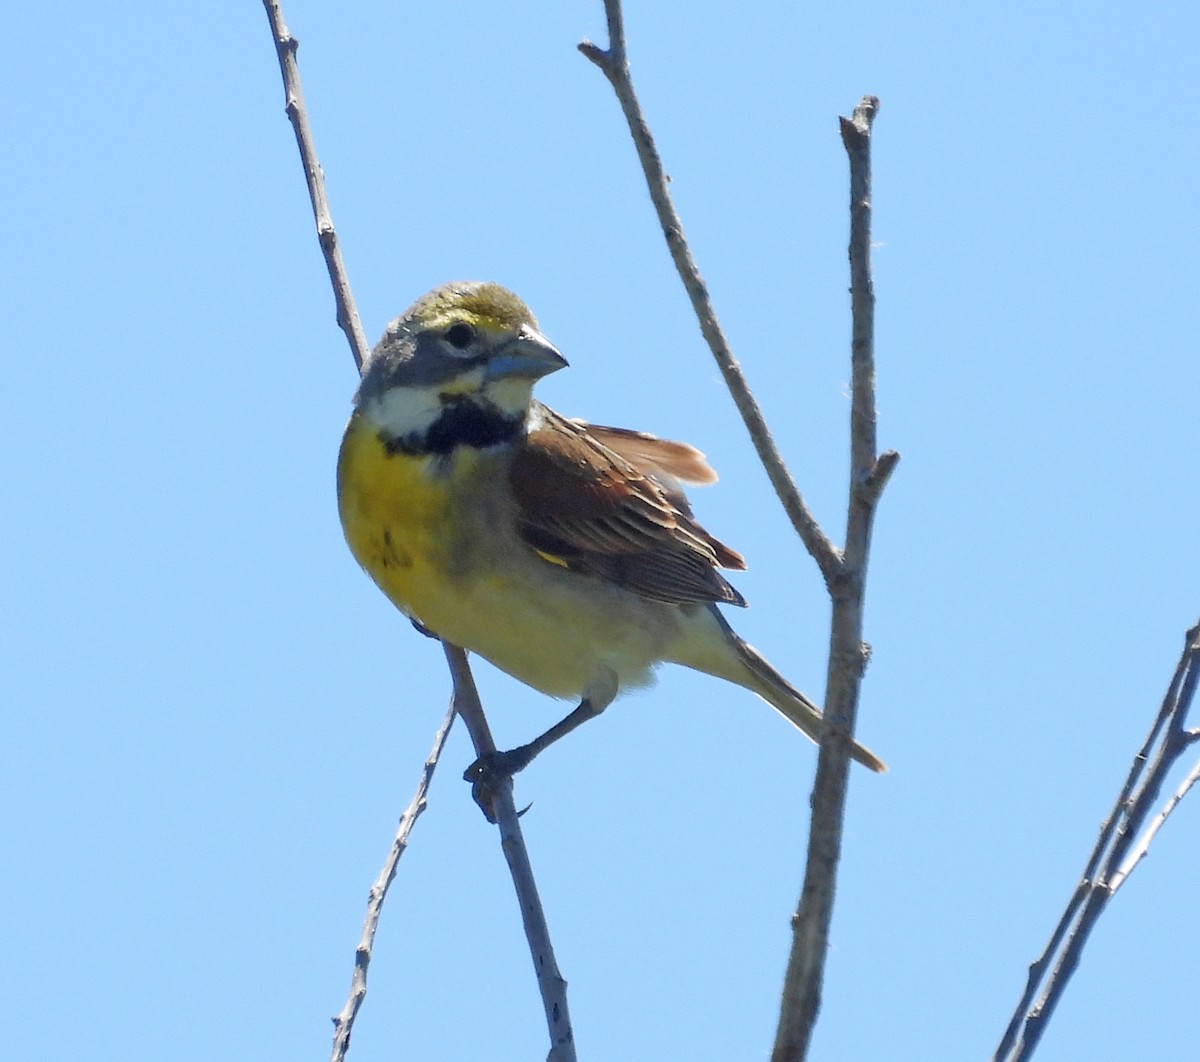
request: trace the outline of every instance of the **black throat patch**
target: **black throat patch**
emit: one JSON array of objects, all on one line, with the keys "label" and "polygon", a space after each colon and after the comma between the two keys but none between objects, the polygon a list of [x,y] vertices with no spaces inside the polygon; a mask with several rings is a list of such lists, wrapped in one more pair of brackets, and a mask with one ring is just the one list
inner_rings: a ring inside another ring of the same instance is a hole
[{"label": "black throat patch", "polygon": [[450,401],[432,425],[425,432],[396,436],[381,431],[380,437],[389,453],[427,454],[444,455],[451,453],[458,445],[482,449],[512,440],[521,432],[524,417],[506,417],[497,407],[463,398]]}]

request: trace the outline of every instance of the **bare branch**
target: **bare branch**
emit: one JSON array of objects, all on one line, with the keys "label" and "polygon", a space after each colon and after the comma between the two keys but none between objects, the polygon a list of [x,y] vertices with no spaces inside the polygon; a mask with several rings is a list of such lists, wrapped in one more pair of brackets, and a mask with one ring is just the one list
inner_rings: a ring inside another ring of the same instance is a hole
[{"label": "bare branch", "polygon": [[633,88],[627,58],[620,0],[604,0],[610,41],[608,50],[584,40],[578,50],[602,71],[613,87],[629,127],[653,203],[673,261],[691,301],[703,335],[722,374],[772,484],[798,535],[820,568],[828,586],[839,574],[841,557],[805,504],[776,446],[760,408],[724,336],[705,285],[689,249],[679,217],[673,205],[662,164]]},{"label": "bare branch", "polygon": [[900,455],[897,451],[889,450],[881,454],[871,470],[859,483],[859,494],[862,501],[873,506],[877,502],[892,473],[899,461]]},{"label": "bare branch", "polygon": [[341,1012],[333,1020],[335,1029],[331,1062],[344,1062],[348,1050],[354,1022],[366,994],[368,970],[372,955],[373,942],[388,890],[395,876],[399,860],[407,846],[409,834],[416,820],[427,806],[427,791],[456,715],[455,707],[452,702],[437,732],[412,801],[400,818],[395,838],[378,877],[369,892],[367,910],[359,943],[357,947],[349,997]]},{"label": "bare branch", "polygon": [[833,608],[824,717],[812,801],[812,818],[804,883],[793,927],[793,942],[784,983],[772,1062],[799,1062],[806,1057],[819,1011],[842,840],[850,753],[867,653],[863,637],[863,611],[871,529],[877,500],[899,458],[894,451],[877,457],[874,351],[874,298],[870,267],[870,132],[880,101],[868,95],[857,106],[853,119],[840,120],[850,166],[850,257],[852,320],[851,460],[846,539],[840,576],[830,587]]},{"label": "bare branch", "polygon": [[1182,671],[1178,668],[1149,733],[1137,753],[1111,810],[1101,826],[1095,846],[1086,863],[1080,880],[1042,953],[1030,966],[1025,989],[1015,1009],[994,1058],[996,1062],[1010,1058],[1022,1025],[1031,1008],[1043,979],[1047,976],[1068,932],[1077,919],[1079,911],[1099,877],[1101,863],[1112,844],[1114,836],[1124,821],[1124,811],[1149,760],[1150,752],[1162,729],[1166,725],[1182,679]]},{"label": "bare branch", "polygon": [[[1200,622],[1187,632],[1184,650],[1149,733],[1138,752],[1113,807],[1101,828],[1099,838],[1076,888],[1044,951],[1030,967],[1026,985],[993,1058],[993,1062],[1020,1062],[1031,1057],[1082,956],[1082,952],[1107,905],[1144,856],[1163,823],[1200,776],[1200,762],[1195,765],[1152,822],[1146,825],[1167,777],[1182,755],[1197,742],[1196,732],[1184,727],[1200,678]],[[1042,998],[1033,1003],[1040,989]]]},{"label": "bare branch", "polygon": [[[346,335],[360,373],[369,353],[326,199],[322,174],[306,113],[296,59],[298,43],[287,29],[278,0],[264,0],[284,81],[287,114],[293,126],[305,171],[318,233],[338,307],[337,321]],[[551,1043],[548,1062],[576,1062],[566,998],[566,983],[558,970],[512,797],[511,778],[495,789],[492,811],[500,826],[501,844],[513,878],[543,1000]],[[340,1060],[347,1051],[355,1017],[365,995],[370,947],[395,866],[391,856],[381,876],[369,898],[364,934],[357,950],[350,1000],[335,1021],[334,1060]],[[469,730],[477,754],[496,752],[464,651],[443,642],[453,681],[453,705]],[[393,844],[393,857],[398,860],[412,825],[424,804],[424,796],[445,739],[442,731],[426,764],[415,802],[420,804],[407,823],[402,817],[403,843]]]},{"label": "bare branch", "polygon": [[773,1062],[803,1059],[818,1012],[841,841],[849,758],[865,656],[862,634],[862,611],[870,533],[876,503],[899,458],[895,452],[876,457],[873,339],[873,295],[870,271],[870,128],[879,100],[864,97],[851,120],[843,120],[843,136],[851,163],[851,254],[853,333],[852,359],[851,470],[845,552],[839,552],[814,520],[787,471],[758,406],[725,339],[671,201],[662,164],[634,92],[627,61],[620,0],[604,0],[610,41],[607,50],[585,41],[578,48],[611,82],[628,124],[671,257],[687,291],[705,337],[777,493],[796,530],[824,576],[834,606],[825,712],[812,806],[813,814],[805,879],[785,984]]},{"label": "bare branch", "polygon": [[1114,895],[1145,856],[1162,826],[1181,801],[1200,778],[1200,761],[1197,761],[1175,791],[1152,821],[1128,854],[1120,867],[1107,881],[1107,889]]},{"label": "bare branch", "polygon": [[263,0],[271,26],[284,85],[286,102],[285,107],[296,137],[308,187],[320,244],[332,284],[337,310],[337,323],[347,337],[356,366],[360,372],[370,350],[363,330],[349,282],[325,192],[323,173],[316,154],[303,97],[296,58],[299,43],[286,26],[278,0]]},{"label": "bare branch", "polygon": [[879,106],[878,98],[867,96],[857,106],[851,119],[840,118],[841,136],[850,161],[851,227],[849,253],[851,280],[852,328],[852,412],[851,427],[852,493],[858,493],[858,483],[870,473],[876,461],[876,431],[874,343],[874,313],[875,301],[871,271],[870,225],[872,204],[871,199],[870,138],[871,125]]},{"label": "bare branch", "polygon": [[[490,790],[489,818],[499,825],[502,847],[514,885],[543,1003],[551,1044],[548,1062],[575,1062],[576,1056],[566,994],[567,983],[558,969],[548,929],[513,799],[512,777],[503,777]],[[454,679],[456,709],[470,732],[477,756],[496,752],[496,747],[483,713],[465,652],[459,648],[443,643],[448,663]]]}]

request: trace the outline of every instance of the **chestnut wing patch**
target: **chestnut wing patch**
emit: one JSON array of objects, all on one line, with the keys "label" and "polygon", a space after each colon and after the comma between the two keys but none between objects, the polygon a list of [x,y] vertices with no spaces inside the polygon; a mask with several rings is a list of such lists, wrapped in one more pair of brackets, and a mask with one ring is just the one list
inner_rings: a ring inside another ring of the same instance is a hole
[{"label": "chestnut wing patch", "polygon": [[[666,444],[682,453],[673,470],[655,462],[651,451],[638,464],[601,442],[585,424],[568,420],[542,406],[514,460],[509,478],[519,509],[519,530],[528,545],[564,564],[570,570],[621,586],[650,599],[676,604],[717,602],[744,605],[743,597],[716,571],[716,566],[743,570],[746,564],[740,555],[711,536],[693,518],[674,477],[695,476],[695,462],[707,469],[698,452],[681,444]],[[645,440],[664,441],[641,436],[639,449],[646,450]]]},{"label": "chestnut wing patch", "polygon": [[717,474],[706,461],[703,453],[686,443],[661,439],[652,435],[631,430],[591,424],[578,420],[570,422],[582,428],[603,445],[636,466],[649,466],[683,483],[708,484],[716,482]]}]

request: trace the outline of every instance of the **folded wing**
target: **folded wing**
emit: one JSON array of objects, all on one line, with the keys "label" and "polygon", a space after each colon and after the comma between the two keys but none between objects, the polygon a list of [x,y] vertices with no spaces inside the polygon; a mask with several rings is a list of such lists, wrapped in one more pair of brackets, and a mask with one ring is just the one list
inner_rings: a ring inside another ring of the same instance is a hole
[{"label": "folded wing", "polygon": [[718,573],[717,568],[745,569],[743,557],[706,532],[693,517],[678,481],[712,483],[716,475],[695,448],[640,433],[571,421],[539,404],[531,418],[531,429],[512,463],[511,486],[519,507],[519,532],[533,549],[570,570],[618,585],[648,598],[674,604],[711,603],[745,604],[743,597]]}]

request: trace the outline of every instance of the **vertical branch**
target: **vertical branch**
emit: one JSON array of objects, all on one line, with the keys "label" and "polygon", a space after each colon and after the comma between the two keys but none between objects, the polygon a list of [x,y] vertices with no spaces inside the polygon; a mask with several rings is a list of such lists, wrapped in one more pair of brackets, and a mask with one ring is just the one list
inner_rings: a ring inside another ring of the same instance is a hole
[{"label": "vertical branch", "polygon": [[848,249],[851,285],[852,335],[851,479],[849,493],[851,498],[861,503],[850,508],[846,547],[847,555],[853,546],[865,561],[869,533],[870,499],[862,497],[862,487],[876,462],[876,418],[874,340],[875,300],[871,267],[872,180],[870,153],[871,126],[879,106],[878,98],[867,96],[857,106],[851,119],[839,118],[842,139],[850,162],[850,236]]},{"label": "vertical branch", "polygon": [[[325,194],[324,181],[307,116],[296,59],[298,43],[285,24],[278,0],[264,0],[284,84],[287,113],[296,136],[322,250],[334,291],[338,323],[347,337],[360,374],[369,354]],[[490,792],[489,818],[499,823],[502,848],[511,871],[543,1001],[551,1044],[548,1062],[575,1062],[573,1036],[566,1001],[566,983],[559,972],[513,800],[511,778]],[[445,728],[439,732],[412,805],[401,820],[401,832],[370,895],[364,929],[356,954],[350,999],[335,1020],[334,1061],[340,1062],[348,1048],[354,1022],[366,993],[366,976],[375,932],[386,893],[413,822],[424,806],[425,794],[445,739]],[[464,650],[443,642],[453,682],[453,706],[468,728],[477,756],[495,749]]]},{"label": "vertical branch", "polygon": [[879,101],[870,95],[861,101],[851,119],[841,119],[842,138],[850,161],[851,218],[849,247],[852,309],[852,370],[851,459],[846,542],[839,574],[830,587],[833,607],[824,720],[812,799],[812,818],[805,875],[797,916],[793,919],[793,942],[784,983],[772,1062],[798,1062],[806,1057],[819,1011],[841,849],[850,753],[867,650],[863,638],[863,609],[871,528],[878,498],[899,457],[892,450],[877,458],[874,352],[874,299],[870,268],[871,197],[870,132]]}]

